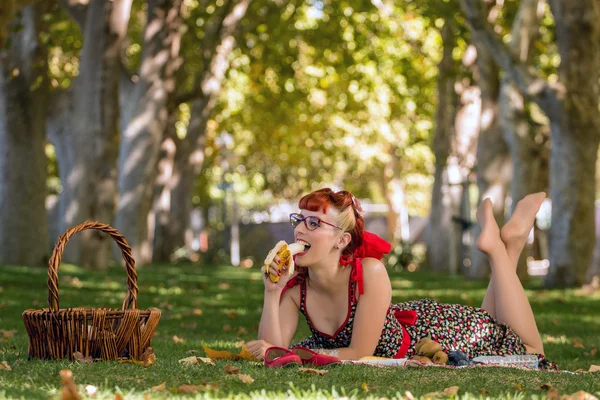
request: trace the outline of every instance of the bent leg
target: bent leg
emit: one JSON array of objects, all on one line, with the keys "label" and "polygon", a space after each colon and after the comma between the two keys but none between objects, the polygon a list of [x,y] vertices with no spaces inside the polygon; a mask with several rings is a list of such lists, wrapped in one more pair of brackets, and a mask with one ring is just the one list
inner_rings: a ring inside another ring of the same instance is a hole
[{"label": "bent leg", "polygon": [[488,256],[492,271],[492,278],[482,307],[496,318],[500,322],[504,323],[511,327],[520,337],[530,352],[543,353],[543,345],[530,304],[516,272],[516,267],[512,264],[505,245],[500,236],[500,231],[493,215],[491,201],[487,198],[481,205],[476,216],[482,227],[481,234],[477,241],[477,247]]},{"label": "bent leg", "polygon": [[[516,272],[519,259],[527,240],[527,238],[534,224],[536,214],[546,196],[545,192],[541,192],[528,195],[518,202],[512,215],[508,222],[504,225],[500,231],[500,236],[505,245],[510,263]],[[496,317],[496,301],[493,286],[493,276],[492,276],[484,297],[482,308],[489,312],[492,316]],[[484,215],[478,211],[477,218],[480,224],[482,224],[480,218]]]}]

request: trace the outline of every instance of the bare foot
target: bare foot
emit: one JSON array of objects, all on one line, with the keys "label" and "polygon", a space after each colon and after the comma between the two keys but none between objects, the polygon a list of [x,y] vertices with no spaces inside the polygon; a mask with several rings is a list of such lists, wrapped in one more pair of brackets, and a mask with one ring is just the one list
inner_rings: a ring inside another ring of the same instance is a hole
[{"label": "bare foot", "polygon": [[493,214],[492,203],[488,197],[487,199],[483,200],[477,211],[477,219],[481,227],[481,232],[476,243],[478,249],[487,255],[493,250],[499,246],[505,247],[501,239],[499,228]]},{"label": "bare foot", "polygon": [[527,195],[517,203],[514,213],[509,220],[503,227],[500,232],[501,238],[505,245],[510,260],[516,264],[527,240],[528,235],[533,227],[535,217],[540,208],[542,203],[547,195],[543,192]]}]

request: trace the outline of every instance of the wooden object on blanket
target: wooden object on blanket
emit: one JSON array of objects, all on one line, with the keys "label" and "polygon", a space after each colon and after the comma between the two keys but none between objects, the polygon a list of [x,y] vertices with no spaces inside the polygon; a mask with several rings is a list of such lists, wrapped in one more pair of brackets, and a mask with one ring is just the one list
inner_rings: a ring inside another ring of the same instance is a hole
[{"label": "wooden object on blanket", "polygon": [[[85,357],[90,357],[95,360],[107,360],[128,359],[141,360],[143,353],[150,345],[161,315],[160,310],[153,308],[146,310],[137,309],[138,286],[134,260],[131,254],[131,249],[124,238],[117,230],[106,224],[88,221],[68,229],[58,240],[49,263],[48,278],[48,308],[40,309],[27,309],[22,315],[29,338],[29,346],[28,353],[29,359],[74,359],[74,353],[79,352]],[[121,249],[126,271],[128,291],[121,309],[97,308],[59,308],[58,271],[64,249],[71,236],[86,229],[95,229],[109,234]]]}]

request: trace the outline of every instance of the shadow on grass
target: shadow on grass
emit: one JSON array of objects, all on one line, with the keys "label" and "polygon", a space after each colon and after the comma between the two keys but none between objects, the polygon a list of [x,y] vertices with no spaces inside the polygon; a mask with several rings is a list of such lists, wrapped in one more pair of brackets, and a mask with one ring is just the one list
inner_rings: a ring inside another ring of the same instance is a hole
[{"label": "shadow on grass", "polygon": [[[27,338],[21,317],[23,309],[44,307],[47,299],[46,270],[21,267],[0,267],[0,330],[16,330],[14,337],[0,342],[0,361],[7,361],[14,371],[0,371],[0,396],[31,398],[55,397],[60,386],[58,372],[63,368],[71,368],[78,383],[95,385],[111,399],[118,390],[129,394],[126,398],[163,398],[173,392],[152,393],[150,388],[165,382],[168,389],[181,385],[209,383],[217,386],[206,396],[216,398],[255,393],[254,397],[275,398],[285,396],[307,397],[356,396],[393,397],[409,390],[417,396],[456,385],[478,397],[483,388],[492,396],[543,395],[536,387],[549,381],[566,394],[582,389],[593,393],[600,391],[597,376],[552,374],[509,369],[433,370],[404,370],[346,366],[331,368],[325,376],[302,374],[296,369],[271,371],[258,364],[218,361],[216,367],[204,365],[186,369],[177,361],[188,356],[188,350],[201,350],[203,344],[219,349],[239,350],[240,342],[255,339],[262,308],[263,285],[259,268],[245,269],[221,266],[183,264],[179,265],[154,265],[138,269],[139,308],[159,307],[163,314],[152,344],[159,360],[151,368],[115,363],[97,363],[86,365],[64,361],[27,361]],[[542,290],[528,285],[528,291],[544,340],[547,356],[565,370],[588,369],[591,364],[600,364],[600,355],[592,350],[600,347],[600,322],[597,318],[600,302],[599,297],[582,297],[574,290]],[[390,273],[396,302],[429,297],[439,301],[479,306],[488,284],[484,282],[418,271]],[[120,306],[126,290],[125,273],[122,267],[113,267],[106,271],[90,271],[66,265],[59,270],[61,305]],[[222,370],[226,363],[234,364],[255,378],[255,383],[247,385]],[[308,328],[301,319],[295,341],[308,335]],[[526,392],[514,390],[519,383]],[[175,343],[173,335],[184,341]]]}]

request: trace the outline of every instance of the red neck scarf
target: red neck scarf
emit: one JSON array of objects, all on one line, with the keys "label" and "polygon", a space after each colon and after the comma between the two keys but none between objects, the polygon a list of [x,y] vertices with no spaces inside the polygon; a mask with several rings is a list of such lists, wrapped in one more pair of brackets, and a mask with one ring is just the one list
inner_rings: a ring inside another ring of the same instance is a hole
[{"label": "red neck scarf", "polygon": [[[345,255],[341,256],[339,262],[344,267],[350,264],[353,266],[350,279],[357,282],[358,290],[358,294],[364,294],[364,287],[362,265],[362,258],[369,257],[375,258],[381,260],[384,254],[389,253],[392,245],[377,235],[367,231],[363,231],[363,243],[356,249],[352,255]],[[306,271],[293,277],[286,285],[282,293],[288,289],[305,280],[307,275]]]},{"label": "red neck scarf", "polygon": [[339,261],[342,266],[352,265],[351,280],[356,281],[358,285],[358,291],[359,295],[364,293],[364,287],[362,265],[361,258],[370,257],[380,260],[382,259],[383,255],[389,253],[392,245],[377,235],[367,231],[363,231],[363,243],[356,249],[352,255],[343,255]]}]

